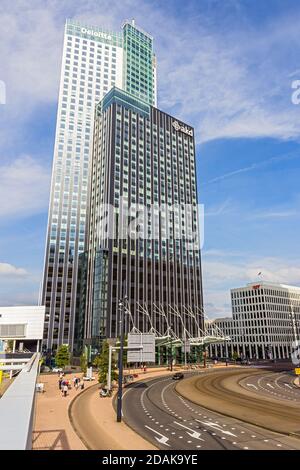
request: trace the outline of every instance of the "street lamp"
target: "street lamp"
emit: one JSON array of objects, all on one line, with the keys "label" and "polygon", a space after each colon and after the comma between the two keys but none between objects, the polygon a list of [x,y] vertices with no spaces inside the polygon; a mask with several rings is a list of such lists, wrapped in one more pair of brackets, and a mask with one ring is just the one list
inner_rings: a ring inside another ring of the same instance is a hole
[{"label": "street lamp", "polygon": [[171,332],[173,327],[173,323],[170,323],[170,356],[169,354],[170,360],[170,371],[173,371],[173,356],[172,341],[172,337]]},{"label": "street lamp", "polygon": [[124,339],[124,327],[125,305],[126,300],[127,302],[127,297],[125,294],[124,298],[119,301],[120,319],[120,325],[121,333],[120,338],[119,361],[119,371],[118,382],[117,405],[117,422],[122,422],[122,397],[123,389],[122,391],[123,381],[123,361]]},{"label": "street lamp", "polygon": [[206,351],[207,353],[206,348],[206,343],[203,343],[203,367],[206,368]]}]

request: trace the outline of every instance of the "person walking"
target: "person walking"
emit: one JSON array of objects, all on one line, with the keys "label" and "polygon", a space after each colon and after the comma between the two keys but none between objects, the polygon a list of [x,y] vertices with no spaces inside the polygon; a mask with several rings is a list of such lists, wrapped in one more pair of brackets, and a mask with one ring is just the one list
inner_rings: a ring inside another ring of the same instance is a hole
[{"label": "person walking", "polygon": [[63,396],[66,397],[68,392],[68,386],[65,384],[63,387]]},{"label": "person walking", "polygon": [[84,390],[84,381],[82,381],[81,388],[81,390]]},{"label": "person walking", "polygon": [[61,390],[62,384],[62,378],[60,378],[58,382],[59,388],[59,390]]}]

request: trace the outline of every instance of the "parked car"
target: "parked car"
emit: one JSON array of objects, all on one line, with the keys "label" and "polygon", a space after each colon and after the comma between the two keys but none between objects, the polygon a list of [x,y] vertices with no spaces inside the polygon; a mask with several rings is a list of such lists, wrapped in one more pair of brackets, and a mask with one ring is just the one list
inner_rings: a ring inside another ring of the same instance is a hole
[{"label": "parked car", "polygon": [[184,374],[180,372],[178,372],[174,374],[172,378],[174,380],[180,380],[184,378]]},{"label": "parked car", "polygon": [[63,370],[63,369],[58,367],[54,367],[52,370],[52,372],[57,373],[64,371]]}]

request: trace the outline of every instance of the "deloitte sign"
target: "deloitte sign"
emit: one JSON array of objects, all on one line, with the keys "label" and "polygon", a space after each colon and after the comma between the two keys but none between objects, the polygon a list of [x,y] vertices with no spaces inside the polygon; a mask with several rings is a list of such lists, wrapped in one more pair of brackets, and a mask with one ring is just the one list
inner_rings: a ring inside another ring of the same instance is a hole
[{"label": "deloitte sign", "polygon": [[96,31],[89,29],[83,27],[82,29],[81,27],[81,33],[84,34],[95,37],[95,38],[99,38],[103,39],[112,40],[112,36],[106,33],[98,31]]},{"label": "deloitte sign", "polygon": [[180,131],[188,135],[193,136],[193,130],[185,125],[180,124],[177,120],[176,120],[172,122],[172,124],[173,128],[177,131]]}]

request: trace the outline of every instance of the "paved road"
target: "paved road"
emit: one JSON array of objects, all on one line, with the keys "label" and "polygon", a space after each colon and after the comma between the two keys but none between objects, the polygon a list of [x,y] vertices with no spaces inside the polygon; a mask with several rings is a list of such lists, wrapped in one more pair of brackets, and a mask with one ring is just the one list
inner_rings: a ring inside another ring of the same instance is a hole
[{"label": "paved road", "polygon": [[294,385],[295,376],[293,372],[272,372],[268,374],[264,374],[251,376],[245,378],[240,381],[240,385],[247,390],[255,391],[263,396],[269,397],[281,400],[286,400],[289,402],[295,402],[300,404],[300,388],[296,388]]},{"label": "paved road", "polygon": [[[223,450],[230,449],[262,449],[283,450],[300,449],[300,439],[273,432],[254,425],[243,422],[238,419],[229,417],[195,404],[177,393],[175,389],[177,383],[168,378],[159,378],[154,380],[134,384],[125,391],[123,403],[124,420],[132,428],[145,438],[161,449],[188,449],[192,450],[209,449]],[[228,370],[222,372],[193,375],[189,380],[198,382],[204,380],[211,383],[215,375],[224,375],[228,378],[237,372]],[[239,389],[248,397],[253,393],[239,385]],[[251,375],[259,372],[248,369],[246,372],[239,369],[240,373]],[[257,393],[257,402],[261,399]],[[262,377],[265,372],[259,371]]]}]

